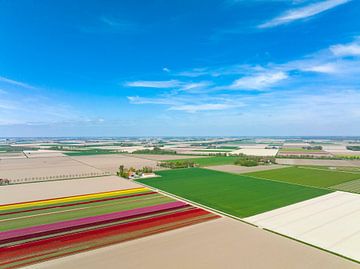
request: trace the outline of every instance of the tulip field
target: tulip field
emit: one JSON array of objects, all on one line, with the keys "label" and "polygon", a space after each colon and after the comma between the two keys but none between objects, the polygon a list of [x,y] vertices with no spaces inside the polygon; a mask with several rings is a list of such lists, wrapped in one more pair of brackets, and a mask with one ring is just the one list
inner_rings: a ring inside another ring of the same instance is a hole
[{"label": "tulip field", "polygon": [[180,201],[176,201],[170,198],[154,192],[149,189],[140,187],[138,188],[98,193],[19,203],[0,205],[0,268],[14,268],[101,247],[134,239],[217,218],[218,216]]}]

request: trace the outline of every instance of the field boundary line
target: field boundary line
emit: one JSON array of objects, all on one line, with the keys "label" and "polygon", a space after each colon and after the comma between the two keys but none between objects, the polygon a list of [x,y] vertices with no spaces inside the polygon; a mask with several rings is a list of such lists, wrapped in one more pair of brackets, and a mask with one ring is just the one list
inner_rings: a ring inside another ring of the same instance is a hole
[{"label": "field boundary line", "polygon": [[136,183],[153,190],[166,196],[185,202],[189,204],[206,210],[218,215],[235,219],[249,225],[260,228],[259,226],[250,222],[246,221],[243,219],[232,215],[227,213],[220,210],[215,209],[199,203],[192,201],[187,199],[168,192],[158,189],[141,182],[136,181]]},{"label": "field boundary line", "polygon": [[73,158],[74,157],[78,157],[76,156],[70,156],[66,155],[66,157],[77,162],[87,166],[90,167],[91,167],[104,172],[106,173],[110,173],[109,172],[102,169],[96,167],[92,165],[88,164],[84,162]]},{"label": "field boundary line", "polygon": [[357,264],[360,264],[360,261],[356,260],[346,256],[340,254],[332,251],[309,243],[284,234],[282,234],[273,230],[266,228],[261,228],[265,231],[281,236],[295,241],[306,245],[323,251],[334,255],[345,259],[353,262]]},{"label": "field boundary line", "polygon": [[[360,178],[360,171],[359,173],[347,171],[342,171],[327,169],[318,168],[314,167],[310,167],[294,166],[301,169],[309,169],[323,171],[342,173],[354,174],[359,175],[359,180]],[[355,178],[354,180],[356,180]]]},{"label": "field boundary line", "polygon": [[[244,176],[253,178],[261,180],[265,180],[270,181],[287,184],[292,185],[298,185],[298,186],[314,188],[316,189],[327,190],[331,192],[335,192],[333,190],[328,188],[329,187],[319,187],[307,185],[305,185],[297,183],[291,183],[289,182],[272,179],[270,179],[259,177],[249,175],[249,173],[239,174],[230,172],[220,171],[216,170],[216,171],[224,173],[232,174],[238,176]],[[215,171],[215,170],[210,169],[201,167],[203,169],[205,169]],[[287,167],[281,167],[283,168],[278,168],[280,169],[289,168]],[[274,169],[272,170],[276,170],[278,169]],[[259,172],[261,172],[260,170]]]},{"label": "field boundary line", "polygon": [[[257,228],[263,230],[263,231],[272,233],[286,238],[306,245],[323,251],[337,256],[356,263],[360,265],[360,262],[351,258],[342,255],[331,251],[294,238],[263,227],[247,221],[243,219],[229,214],[221,211],[198,203],[176,195],[166,192],[145,184],[141,182],[137,182],[137,183],[146,187],[169,197],[172,198],[185,202],[189,203],[189,204],[209,211],[215,214],[219,215],[223,217],[228,217],[239,221],[243,223]],[[253,215],[254,216],[258,214]]]}]

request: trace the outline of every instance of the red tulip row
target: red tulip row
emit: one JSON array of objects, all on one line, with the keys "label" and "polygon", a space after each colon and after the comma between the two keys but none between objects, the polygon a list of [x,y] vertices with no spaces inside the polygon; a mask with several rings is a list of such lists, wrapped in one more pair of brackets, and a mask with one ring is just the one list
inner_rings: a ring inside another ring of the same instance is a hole
[{"label": "red tulip row", "polygon": [[202,209],[194,207],[182,202],[172,202],[164,204],[129,210],[91,217],[31,227],[8,231],[0,233],[0,244],[4,244],[0,248],[0,268],[14,268],[80,252],[153,234],[162,232],[204,221],[219,217]]}]

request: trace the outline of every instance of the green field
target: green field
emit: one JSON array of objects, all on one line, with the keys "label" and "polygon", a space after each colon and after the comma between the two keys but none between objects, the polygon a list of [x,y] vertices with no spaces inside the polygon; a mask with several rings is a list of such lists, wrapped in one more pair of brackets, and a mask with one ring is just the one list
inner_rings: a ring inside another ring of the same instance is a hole
[{"label": "green field", "polygon": [[96,155],[113,154],[121,154],[121,152],[109,150],[101,149],[91,149],[87,150],[83,150],[68,152],[63,153],[68,156],[79,156]]},{"label": "green field", "polygon": [[237,175],[198,168],[190,168],[188,169],[183,169],[160,171],[156,173],[162,177],[138,180],[140,182],[150,186],[179,196],[187,199],[238,217],[246,217],[295,203],[332,192],[330,190],[320,189],[266,180],[258,179],[247,176]]},{"label": "green field", "polygon": [[360,174],[337,171],[334,171],[322,169],[312,168],[289,167],[285,168],[255,172],[246,174],[246,175],[261,178],[292,183],[309,186],[318,187],[327,187],[339,184],[360,178]]},{"label": "green field", "polygon": [[[235,160],[239,158],[235,156],[210,156],[212,157],[196,158],[182,159],[182,161],[191,161],[197,164],[201,167],[208,166],[221,165],[230,164],[234,164]],[[168,162],[175,162],[179,160],[177,160],[171,160]]]},{"label": "green field", "polygon": [[356,180],[354,180],[346,182],[341,184],[336,185],[329,187],[332,189],[349,192],[358,193],[360,194],[360,179]]}]

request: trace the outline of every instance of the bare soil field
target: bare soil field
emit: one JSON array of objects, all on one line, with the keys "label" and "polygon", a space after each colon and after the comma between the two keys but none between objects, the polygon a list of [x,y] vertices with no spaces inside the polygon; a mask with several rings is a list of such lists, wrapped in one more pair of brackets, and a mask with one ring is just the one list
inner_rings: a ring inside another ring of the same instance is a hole
[{"label": "bare soil field", "polygon": [[261,165],[252,167],[248,167],[236,165],[217,165],[219,166],[215,166],[203,167],[207,169],[214,170],[224,172],[240,174],[244,173],[248,173],[252,172],[268,170],[276,169],[286,167],[282,165]]},{"label": "bare soil field", "polygon": [[192,269],[245,268],[249,269],[254,268],[280,269],[284,268],[301,269],[315,269],[322,268],[333,269],[337,268],[352,269],[359,268],[359,265],[344,259],[320,250],[289,239],[257,228],[232,219],[223,218],[139,239],[112,246],[49,261],[27,267],[32,269],[59,268],[63,269],[82,268],[120,268],[132,269],[145,268],[150,269],[167,268]]},{"label": "bare soil field", "polygon": [[360,167],[360,160],[331,160],[301,159],[286,159],[278,158],[277,160],[276,158],[276,163],[280,164],[289,165],[306,165],[325,166],[343,166],[356,167]]},{"label": "bare soil field", "polygon": [[40,150],[36,151],[24,151],[25,155],[29,158],[44,157],[42,158],[49,157],[62,157],[67,156],[62,153],[62,152],[51,150]]},{"label": "bare soil field", "polygon": [[79,179],[56,181],[41,182],[4,186],[0,186],[0,204],[5,204],[47,199],[93,193],[141,187],[140,185],[128,180],[115,176],[105,176],[103,177],[98,177]]},{"label": "bare soil field", "polygon": [[20,159],[18,158],[22,159],[27,157],[21,152],[14,153],[10,153],[0,152],[0,160],[7,159]]},{"label": "bare soil field", "polygon": [[324,151],[315,151],[317,152],[311,151],[307,152],[305,151],[301,152],[297,151],[283,151],[279,150],[281,151],[277,154],[280,156],[314,156],[321,156],[319,157],[326,156],[332,156],[332,154],[328,152]]},{"label": "bare soil field", "polygon": [[131,153],[137,150],[142,150],[147,149],[146,147],[142,146],[122,147],[124,146],[95,146],[91,148],[103,149],[114,150],[121,151],[125,151]]},{"label": "bare soil field", "polygon": [[270,211],[247,218],[244,220],[296,239],[350,258],[355,260],[360,261],[360,225],[360,195],[338,191],[326,195],[281,208]]},{"label": "bare soil field", "polygon": [[[175,160],[188,159],[189,157],[190,156],[182,155],[160,155],[142,154],[133,154],[135,155],[130,155],[130,156],[143,159],[153,160],[158,161]],[[205,156],[198,156],[201,157],[207,157]]]},{"label": "bare soil field", "polygon": [[78,156],[71,157],[71,158],[82,163],[96,168],[107,172],[114,173],[118,170],[120,165],[125,165],[123,166],[130,167],[141,168],[147,166],[157,169],[157,161],[149,159],[134,157],[132,155],[118,154],[106,154],[104,155]]},{"label": "bare soil field", "polygon": [[11,159],[4,159],[0,160],[0,178],[4,178],[8,179],[13,183],[15,182],[47,180],[55,179],[57,177],[67,176],[70,177],[90,176],[90,174],[97,175],[105,174],[100,170],[67,157],[52,157],[50,158],[33,158]]},{"label": "bare soil field", "polygon": [[242,154],[256,156],[276,156],[277,152],[278,154],[278,149],[274,149],[256,148],[241,148],[230,153],[235,154]]}]

